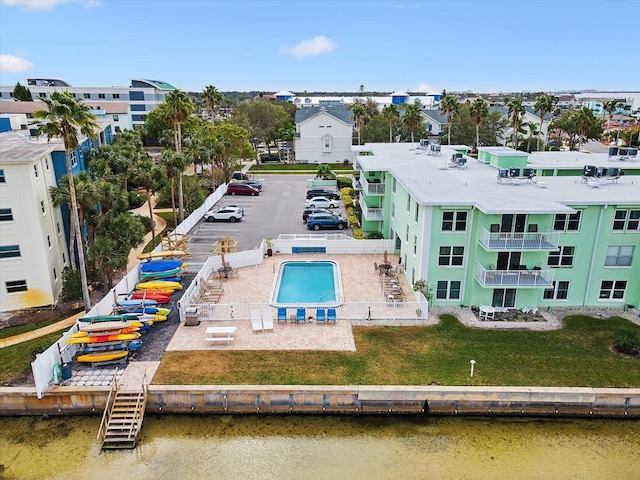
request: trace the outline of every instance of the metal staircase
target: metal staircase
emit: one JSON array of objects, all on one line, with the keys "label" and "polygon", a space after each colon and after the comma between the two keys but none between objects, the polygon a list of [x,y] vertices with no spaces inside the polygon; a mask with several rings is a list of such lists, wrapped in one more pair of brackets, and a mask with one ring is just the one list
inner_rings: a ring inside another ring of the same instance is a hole
[{"label": "metal staircase", "polygon": [[114,380],[107,402],[98,434],[98,438],[102,440],[102,449],[135,449],[140,434],[147,400],[147,386],[145,380],[139,389],[121,388]]}]

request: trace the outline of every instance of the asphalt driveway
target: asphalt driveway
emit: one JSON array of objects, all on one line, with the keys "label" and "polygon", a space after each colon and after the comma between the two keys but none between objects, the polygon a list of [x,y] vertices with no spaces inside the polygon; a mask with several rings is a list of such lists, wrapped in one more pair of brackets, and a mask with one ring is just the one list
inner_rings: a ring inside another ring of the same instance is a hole
[{"label": "asphalt driveway", "polygon": [[[245,209],[245,217],[237,223],[223,222],[211,222],[199,221],[190,232],[188,268],[187,272],[196,273],[212,253],[213,243],[228,236],[232,239],[239,241],[239,250],[257,249],[265,238],[277,238],[281,233],[292,234],[306,234],[313,233],[302,221],[302,213],[305,207],[307,181],[313,175],[260,175],[264,180],[264,186],[260,195],[255,197],[226,195],[215,206],[236,205]],[[351,229],[342,231],[336,230],[326,230],[319,233],[345,233],[352,236]],[[333,209],[337,214],[338,210],[346,217],[346,211],[342,203],[340,209]]]}]

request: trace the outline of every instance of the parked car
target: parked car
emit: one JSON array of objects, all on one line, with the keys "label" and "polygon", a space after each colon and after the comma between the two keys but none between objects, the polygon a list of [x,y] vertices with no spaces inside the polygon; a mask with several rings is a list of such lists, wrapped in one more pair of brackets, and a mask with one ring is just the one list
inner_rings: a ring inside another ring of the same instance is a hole
[{"label": "parked car", "polygon": [[324,197],[314,197],[310,199],[306,200],[306,208],[337,208],[339,205],[339,201],[335,200]]},{"label": "parked car", "polygon": [[339,200],[340,196],[338,192],[327,188],[313,188],[308,190],[306,198],[310,199],[314,197],[325,197],[334,200]]},{"label": "parked car", "polygon": [[212,210],[204,214],[204,218],[207,222],[222,221],[228,221],[233,223],[241,219],[244,215],[244,210],[241,208],[233,206],[229,206],[227,207],[223,207]]},{"label": "parked car", "polygon": [[309,216],[313,214],[323,213],[335,215],[332,211],[324,208],[307,208],[303,211],[302,218],[303,222],[307,222]]},{"label": "parked car", "polygon": [[242,183],[230,183],[227,187],[227,194],[234,195],[246,195],[255,196],[260,194],[259,190],[249,185]]},{"label": "parked car", "polygon": [[321,213],[309,216],[307,223],[307,227],[314,230],[327,229],[335,229],[342,230],[348,228],[348,221],[344,217],[340,217],[336,216],[331,213]]},{"label": "parked car", "polygon": [[263,187],[263,186],[260,182],[253,180],[245,180],[241,182],[248,185],[249,185],[261,191]]}]

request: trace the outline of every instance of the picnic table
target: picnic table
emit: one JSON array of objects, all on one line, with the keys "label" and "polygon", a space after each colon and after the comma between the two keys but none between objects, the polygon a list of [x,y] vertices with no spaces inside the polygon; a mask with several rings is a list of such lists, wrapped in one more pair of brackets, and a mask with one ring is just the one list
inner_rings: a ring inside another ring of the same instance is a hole
[{"label": "picnic table", "polygon": [[206,327],[205,333],[210,336],[205,338],[205,341],[214,343],[221,342],[227,342],[228,345],[234,339],[233,334],[237,331],[237,327],[233,326],[226,326],[224,327]]}]

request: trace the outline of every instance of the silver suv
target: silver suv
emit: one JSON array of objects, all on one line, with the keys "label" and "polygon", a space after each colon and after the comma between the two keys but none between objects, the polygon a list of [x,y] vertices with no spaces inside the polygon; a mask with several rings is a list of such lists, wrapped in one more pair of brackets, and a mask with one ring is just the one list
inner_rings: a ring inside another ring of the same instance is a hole
[{"label": "silver suv", "polygon": [[244,215],[244,210],[239,207],[223,207],[216,209],[212,210],[204,214],[204,218],[207,222],[222,221],[228,221],[233,223],[241,219]]}]

